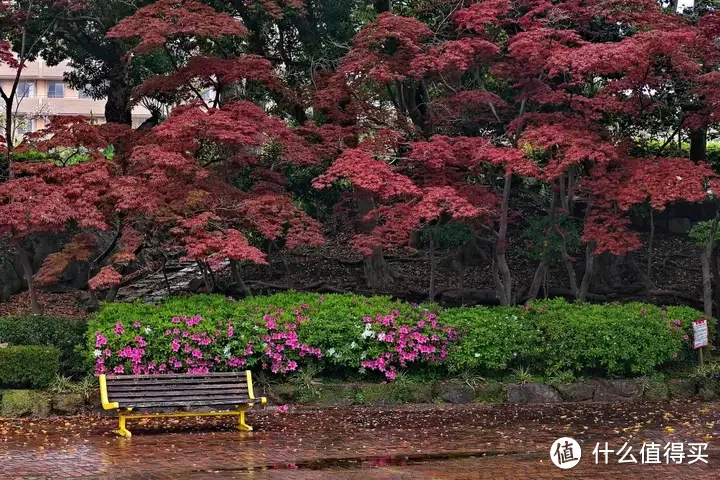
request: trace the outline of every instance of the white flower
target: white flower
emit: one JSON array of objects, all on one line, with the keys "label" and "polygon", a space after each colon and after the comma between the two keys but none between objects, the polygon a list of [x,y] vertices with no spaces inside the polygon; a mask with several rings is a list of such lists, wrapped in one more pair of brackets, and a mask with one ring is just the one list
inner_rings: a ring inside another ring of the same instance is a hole
[{"label": "white flower", "polygon": [[386,336],[384,332],[380,332],[377,336],[377,339],[380,341],[384,341],[385,337]]},{"label": "white flower", "polygon": [[363,367],[362,367],[358,370],[360,374],[364,374],[366,373],[366,369]]},{"label": "white flower", "polygon": [[481,355],[480,353],[476,353],[474,354],[475,358],[479,358]]},{"label": "white flower", "polygon": [[101,356],[102,355],[102,351],[98,349],[95,349],[93,353],[96,358]]},{"label": "white flower", "polygon": [[355,341],[354,341],[350,344],[350,348],[353,349],[357,347],[357,345]]},{"label": "white flower", "polygon": [[517,357],[518,355],[517,351],[516,353],[515,351],[513,354],[514,357]]},{"label": "white flower", "polygon": [[149,327],[145,327],[144,330],[145,333],[148,334],[151,332],[151,328]]},{"label": "white flower", "polygon": [[360,356],[361,359],[365,359],[367,355],[367,352],[362,352]]},{"label": "white flower", "polygon": [[230,345],[226,345],[224,349],[224,355],[226,358],[230,358],[231,357],[231,353],[230,352],[231,348]]},{"label": "white flower", "polygon": [[259,330],[259,327],[256,325],[254,325],[253,328],[255,330]]},{"label": "white flower", "polygon": [[363,333],[362,332],[362,337],[365,339],[369,338],[373,338],[375,337],[375,333],[371,328],[370,324],[365,324],[365,329]]},{"label": "white flower", "polygon": [[330,356],[334,356],[335,354],[335,349],[333,348],[331,348],[327,350],[327,355]]}]

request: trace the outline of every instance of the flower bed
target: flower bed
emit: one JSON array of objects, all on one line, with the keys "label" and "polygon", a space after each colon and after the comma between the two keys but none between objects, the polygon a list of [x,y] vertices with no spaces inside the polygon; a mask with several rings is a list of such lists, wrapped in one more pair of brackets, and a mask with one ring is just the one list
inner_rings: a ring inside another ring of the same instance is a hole
[{"label": "flower bed", "polygon": [[421,375],[446,376],[462,370],[503,376],[512,367],[524,366],[539,374],[643,375],[684,360],[691,356],[689,333],[692,321],[702,316],[698,311],[682,307],[661,308],[644,304],[574,305],[557,299],[527,307],[442,309],[436,306],[411,305],[384,297],[364,297],[353,295],[323,295],[290,293],[266,297],[257,297],[238,302],[210,295],[171,299],[156,306],[140,304],[108,304],[90,322],[87,343],[96,374],[147,374],[175,372],[199,373],[250,368],[284,376],[308,365],[328,376],[347,378],[375,377],[394,380],[400,371]]}]

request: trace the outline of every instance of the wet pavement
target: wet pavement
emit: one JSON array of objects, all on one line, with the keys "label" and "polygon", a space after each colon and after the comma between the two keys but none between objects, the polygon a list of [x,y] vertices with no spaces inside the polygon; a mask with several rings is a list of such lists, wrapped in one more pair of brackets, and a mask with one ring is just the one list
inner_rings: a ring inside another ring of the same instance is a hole
[{"label": "wet pavement", "polygon": [[[286,414],[277,413],[271,408],[248,412],[248,421],[256,430],[247,434],[233,430],[231,418],[137,420],[128,425],[134,436],[130,440],[108,433],[116,426],[113,418],[88,415],[37,420],[0,420],[0,479],[31,478],[121,479],[396,479],[541,479],[546,478],[651,479],[720,478],[720,404],[700,403],[676,403],[672,404],[618,405],[585,404],[512,406],[508,405],[428,405],[385,407],[372,406],[293,408]],[[559,470],[550,459],[551,444],[560,437],[573,437],[582,447],[582,460],[571,470]],[[667,444],[682,444],[686,455],[690,454],[689,442],[707,443],[707,464],[699,460],[689,466],[687,455],[680,464],[668,463],[662,452]],[[593,451],[598,442],[616,452],[627,443],[638,464],[619,464],[620,455],[609,454],[609,463],[596,464]],[[657,444],[659,464],[640,464],[642,443]]]}]

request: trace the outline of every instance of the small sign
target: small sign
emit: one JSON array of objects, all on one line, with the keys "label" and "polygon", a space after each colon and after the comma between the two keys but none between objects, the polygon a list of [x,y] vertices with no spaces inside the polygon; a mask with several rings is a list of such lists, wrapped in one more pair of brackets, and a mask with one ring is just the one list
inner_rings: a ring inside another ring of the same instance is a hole
[{"label": "small sign", "polygon": [[708,346],[708,324],[706,319],[700,319],[693,322],[693,331],[694,349],[696,350]]}]

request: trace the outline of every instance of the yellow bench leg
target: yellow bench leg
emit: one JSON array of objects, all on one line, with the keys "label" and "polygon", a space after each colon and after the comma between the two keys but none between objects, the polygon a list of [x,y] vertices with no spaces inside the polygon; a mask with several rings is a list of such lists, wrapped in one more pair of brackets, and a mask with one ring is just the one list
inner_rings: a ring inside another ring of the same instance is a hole
[{"label": "yellow bench leg", "polygon": [[126,419],[125,415],[121,414],[119,416],[119,426],[118,430],[115,430],[115,433],[126,438],[130,438],[132,435],[130,431],[126,429]]},{"label": "yellow bench leg", "polygon": [[251,431],[254,429],[253,428],[245,423],[245,409],[239,410],[238,424],[236,428],[241,431]]}]

